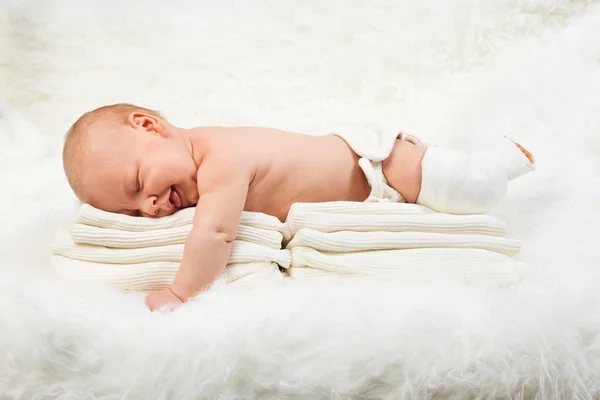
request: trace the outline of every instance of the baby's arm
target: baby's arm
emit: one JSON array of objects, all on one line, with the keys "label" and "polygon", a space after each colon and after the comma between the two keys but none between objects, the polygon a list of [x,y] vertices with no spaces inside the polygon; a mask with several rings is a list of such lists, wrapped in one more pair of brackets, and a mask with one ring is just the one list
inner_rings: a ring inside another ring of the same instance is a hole
[{"label": "baby's arm", "polygon": [[252,169],[237,161],[209,154],[202,164],[197,176],[198,190],[200,195],[195,212],[193,228],[186,240],[182,262],[173,282],[168,289],[150,295],[145,302],[153,310],[170,303],[182,303],[211,285],[223,272],[229,259],[233,240],[237,235],[238,229],[252,176]]}]

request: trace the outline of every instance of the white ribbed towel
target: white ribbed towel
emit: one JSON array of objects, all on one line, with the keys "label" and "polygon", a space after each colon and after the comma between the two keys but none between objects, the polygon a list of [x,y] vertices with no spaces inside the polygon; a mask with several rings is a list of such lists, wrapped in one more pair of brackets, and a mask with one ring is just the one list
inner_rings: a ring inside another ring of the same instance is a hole
[{"label": "white ribbed towel", "polygon": [[307,268],[340,274],[354,274],[392,276],[400,277],[405,276],[423,276],[452,272],[459,275],[466,281],[484,280],[491,281],[501,284],[507,284],[519,281],[527,270],[526,265],[499,253],[478,249],[453,249],[445,248],[398,250],[382,250],[347,253],[332,253],[322,252],[306,247],[295,247],[291,250],[292,256],[292,265],[288,272],[293,278],[296,268]]},{"label": "white ribbed towel", "polygon": [[[279,265],[290,270],[291,277],[355,276],[370,274],[403,277],[425,276],[442,272],[454,271],[466,280],[485,279],[501,283],[517,282],[526,267],[509,258],[521,249],[518,241],[505,238],[506,223],[490,215],[454,215],[438,213],[420,205],[399,203],[328,202],[323,203],[295,203],[291,208],[286,223],[281,223],[277,218],[259,213],[244,212],[227,269],[234,265]],[[124,289],[144,290],[163,287],[172,281],[183,255],[183,244],[193,224],[194,207],[182,210],[173,215],[157,219],[135,217],[105,212],[83,203],[71,233],[59,232],[53,244],[53,265],[60,275],[83,279],[101,280]],[[250,275],[257,274],[255,279],[263,279],[262,270],[247,267],[247,282],[251,281]],[[281,250],[282,236],[288,242],[286,250]]]},{"label": "white ribbed towel", "polygon": [[295,203],[291,205],[288,215],[287,220],[293,220],[295,214],[300,213],[313,212],[337,214],[358,214],[381,215],[396,215],[394,214],[407,215],[432,214],[434,211],[424,206],[410,203],[394,203],[392,202],[372,203],[345,201],[339,201],[335,202],[311,203]]},{"label": "white ribbed towel", "polygon": [[[156,219],[135,217],[102,211],[87,204],[82,204],[70,234],[68,230],[58,231],[52,244],[53,254],[51,264],[58,275],[69,279],[99,281],[124,290],[152,290],[165,287],[172,282],[182,260],[185,240],[193,225],[194,208],[184,209],[170,216]],[[291,260],[290,252],[281,249],[282,238],[287,226],[274,217],[259,213],[244,212],[236,239],[233,243],[228,265],[220,279],[247,287],[254,287],[275,277],[282,279],[278,264],[285,268],[289,267]]]},{"label": "white ribbed towel", "polygon": [[287,241],[301,229],[306,228],[324,232],[351,231],[362,232],[377,231],[400,232],[404,231],[461,234],[477,234],[497,236],[504,236],[508,228],[504,222],[494,217],[487,215],[454,215],[438,213],[411,215],[413,214],[340,214],[306,211],[298,212],[286,220],[290,228],[289,237],[284,232],[284,236]]},{"label": "white ribbed towel", "polygon": [[[77,223],[71,228],[71,234],[74,242],[81,244],[88,244],[116,248],[126,248],[130,249],[179,244],[184,244],[187,237],[192,228],[192,224],[188,224],[176,227],[161,229],[155,229],[144,231],[130,231],[105,228]],[[240,225],[236,236],[236,240],[252,243],[268,247],[272,249],[281,249],[283,237],[282,232],[244,225]]]},{"label": "white ribbed towel", "polygon": [[[76,219],[76,223],[111,229],[139,232],[152,230],[173,228],[188,225],[193,225],[193,219],[195,211],[194,207],[187,208],[179,211],[171,215],[159,218],[153,218],[135,217],[122,214],[107,212],[96,208],[88,204],[82,204],[79,211]],[[286,231],[286,226],[275,217],[261,213],[253,212],[243,212],[240,224],[270,230],[277,231],[282,233]]]},{"label": "white ribbed towel", "polygon": [[[157,290],[167,287],[173,280],[180,265],[178,262],[151,262],[132,264],[113,264],[89,262],[70,258],[58,255],[53,255],[50,260],[52,268],[58,276],[69,280],[80,281],[99,282],[120,290],[143,291]],[[233,264],[228,265],[220,279],[246,287],[256,287],[270,279],[279,279],[283,278],[276,263],[264,262]]]},{"label": "white ribbed towel", "polygon": [[362,251],[427,248],[463,248],[482,249],[497,252],[509,256],[515,256],[520,250],[520,241],[496,236],[469,234],[450,234],[426,232],[386,232],[382,231],[366,232],[343,231],[327,233],[304,228],[299,230],[285,248],[289,249],[300,246],[312,248],[316,250],[341,253]]},{"label": "white ribbed towel", "polygon": [[[130,264],[161,261],[181,262],[183,258],[184,244],[149,247],[134,249],[123,249],[75,243],[71,238],[67,230],[61,230],[57,234],[52,244],[52,253],[75,259],[85,261],[110,264]],[[232,249],[228,264],[256,262],[275,262],[285,268],[290,266],[290,253],[285,250],[277,250],[256,244],[235,240],[232,245]]]}]

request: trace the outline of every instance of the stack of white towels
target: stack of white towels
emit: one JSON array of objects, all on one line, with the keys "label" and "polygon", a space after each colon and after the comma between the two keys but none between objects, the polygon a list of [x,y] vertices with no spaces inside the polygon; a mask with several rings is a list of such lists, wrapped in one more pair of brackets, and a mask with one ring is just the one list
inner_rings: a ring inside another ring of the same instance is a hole
[{"label": "stack of white towels", "polygon": [[[506,237],[507,227],[503,221],[488,215],[454,215],[438,213],[420,205],[383,202],[330,202],[326,203],[296,203],[291,208],[285,223],[263,213],[244,212],[241,223],[223,279],[227,282],[248,287],[257,287],[263,282],[287,279],[307,279],[317,281],[367,275],[399,279],[429,278],[442,274],[454,276],[466,282],[485,281],[505,285],[518,282],[524,275],[528,267],[513,258],[520,251],[520,242]],[[182,259],[185,240],[192,227],[194,208],[184,209],[170,216],[157,219],[134,217],[102,211],[83,203],[71,228],[59,231],[53,243],[51,265],[59,276],[70,279],[102,282],[123,290],[149,291],[165,287],[172,281]]]}]

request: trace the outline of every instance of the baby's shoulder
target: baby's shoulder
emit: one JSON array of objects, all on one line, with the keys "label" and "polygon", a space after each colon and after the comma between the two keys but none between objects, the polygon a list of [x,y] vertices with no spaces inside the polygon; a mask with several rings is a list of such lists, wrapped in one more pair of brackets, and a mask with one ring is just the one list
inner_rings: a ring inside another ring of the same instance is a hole
[{"label": "baby's shoulder", "polygon": [[290,141],[292,135],[288,132],[270,128],[254,127],[230,127],[226,128],[216,128],[212,130],[205,136],[210,146],[210,151],[221,153],[227,153],[230,157],[234,155],[241,157],[247,156],[250,160],[255,158],[262,157]]},{"label": "baby's shoulder", "polygon": [[251,167],[261,160],[265,160],[265,155],[272,146],[272,143],[258,131],[252,128],[227,128],[217,127],[205,131],[202,136],[194,144],[203,155],[202,161],[199,165],[199,170],[224,169],[235,165],[237,169],[246,166]]}]

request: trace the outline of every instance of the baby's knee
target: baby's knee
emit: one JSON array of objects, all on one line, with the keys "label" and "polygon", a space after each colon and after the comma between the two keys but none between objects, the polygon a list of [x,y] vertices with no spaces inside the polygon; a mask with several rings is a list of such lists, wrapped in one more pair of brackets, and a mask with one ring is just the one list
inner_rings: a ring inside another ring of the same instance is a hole
[{"label": "baby's knee", "polygon": [[436,147],[432,147],[427,150],[423,159],[422,168],[422,183],[417,203],[424,205],[437,211],[458,214],[475,214],[484,213],[488,211],[502,200],[506,193],[508,182],[507,168],[493,158],[479,154],[470,154],[458,151]]}]

